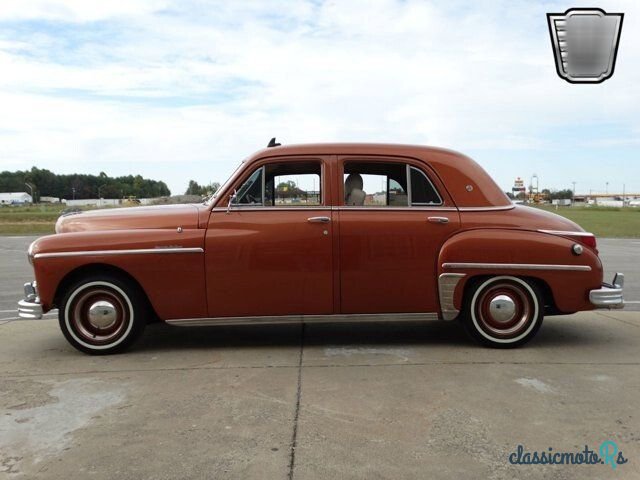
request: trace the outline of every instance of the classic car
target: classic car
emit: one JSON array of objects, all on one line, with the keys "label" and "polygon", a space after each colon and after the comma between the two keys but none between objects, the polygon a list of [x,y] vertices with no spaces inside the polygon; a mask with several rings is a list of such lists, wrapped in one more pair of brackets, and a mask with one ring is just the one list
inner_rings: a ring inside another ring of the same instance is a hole
[{"label": "classic car", "polygon": [[445,149],[404,145],[374,144],[318,144],[282,146],[273,142],[246,160],[212,198],[201,204],[135,207],[62,215],[56,223],[56,234],[39,238],[31,244],[27,255],[34,268],[36,281],[24,285],[26,298],[19,302],[19,316],[40,319],[44,312],[58,308],[61,331],[75,348],[91,354],[105,354],[123,350],[138,338],[150,320],[184,326],[308,322],[459,320],[472,338],[489,347],[513,347],[529,341],[541,327],[544,315],[560,315],[598,308],[623,308],[623,274],[616,274],[611,284],[603,284],[603,271],[594,236],[563,217],[535,208],[513,204],[486,172],[467,156]]}]

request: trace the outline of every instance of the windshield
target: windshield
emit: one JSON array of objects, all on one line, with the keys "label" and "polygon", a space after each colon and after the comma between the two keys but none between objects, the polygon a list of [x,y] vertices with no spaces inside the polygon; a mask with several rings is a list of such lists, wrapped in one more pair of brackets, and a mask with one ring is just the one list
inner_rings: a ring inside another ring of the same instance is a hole
[{"label": "windshield", "polygon": [[232,173],[222,185],[209,197],[204,200],[205,205],[211,205],[214,200],[216,199],[218,194],[226,189],[231,180],[235,177],[238,172],[243,165],[245,163],[246,159],[241,161],[239,165],[236,167]]}]

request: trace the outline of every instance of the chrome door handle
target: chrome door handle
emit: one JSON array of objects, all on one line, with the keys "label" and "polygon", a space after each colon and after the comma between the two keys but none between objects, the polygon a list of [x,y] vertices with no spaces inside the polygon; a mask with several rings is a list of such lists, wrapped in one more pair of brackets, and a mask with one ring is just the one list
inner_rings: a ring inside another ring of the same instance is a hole
[{"label": "chrome door handle", "polygon": [[449,218],[445,217],[431,216],[427,218],[428,221],[432,223],[438,223],[445,224],[449,222]]},{"label": "chrome door handle", "polygon": [[310,223],[329,223],[331,218],[323,216],[318,216],[320,217],[311,217],[306,220]]}]

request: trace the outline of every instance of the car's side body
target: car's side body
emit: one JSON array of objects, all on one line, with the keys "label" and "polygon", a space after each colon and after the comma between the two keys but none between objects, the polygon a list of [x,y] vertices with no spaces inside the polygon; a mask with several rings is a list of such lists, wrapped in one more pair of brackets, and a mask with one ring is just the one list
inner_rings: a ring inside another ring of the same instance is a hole
[{"label": "car's side body", "polygon": [[[141,289],[156,317],[169,323],[186,325],[230,323],[435,318],[450,320],[459,316],[471,285],[489,277],[519,278],[537,285],[547,313],[560,314],[622,305],[622,277],[617,277],[619,285],[602,287],[602,266],[592,237],[575,224],[559,216],[522,206],[515,206],[477,163],[465,156],[448,150],[415,146],[362,144],[322,144],[267,148],[248,158],[211,201],[207,204],[102,210],[61,217],[56,226],[57,234],[37,239],[28,253],[34,265],[38,299],[20,303],[23,316],[35,316],[59,306],[67,288],[89,273],[111,272],[125,277]],[[391,180],[386,179],[386,206],[359,206],[347,204],[345,176],[362,165],[374,172],[386,167],[402,173],[393,195],[405,206],[391,206]],[[264,196],[273,195],[277,170],[302,171],[303,167],[315,171],[319,180],[316,204],[266,205]],[[263,195],[246,205],[233,204],[234,194],[248,183]],[[437,194],[436,200],[420,204],[409,203],[422,193],[412,192],[412,186],[425,184]]]}]

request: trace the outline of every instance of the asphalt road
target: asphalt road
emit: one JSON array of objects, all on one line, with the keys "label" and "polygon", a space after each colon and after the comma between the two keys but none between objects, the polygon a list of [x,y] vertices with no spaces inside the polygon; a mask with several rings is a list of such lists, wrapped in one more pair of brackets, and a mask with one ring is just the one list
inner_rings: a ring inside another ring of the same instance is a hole
[{"label": "asphalt road", "polygon": [[[640,478],[640,315],[634,302],[624,311],[591,312],[547,319],[536,339],[524,348],[504,351],[480,348],[468,339],[456,323],[282,326],[182,328],[151,324],[139,344],[126,354],[104,357],[83,356],[66,343],[53,318],[37,321],[11,321],[22,283],[32,277],[24,253],[30,239],[4,238],[0,240],[0,311],[0,349],[0,479],[40,478],[45,479],[198,479],[421,478],[552,479]],[[599,454],[602,442],[613,440],[628,462],[612,470],[611,465],[513,465],[508,460],[521,444],[526,451],[578,453],[587,447]],[[640,300],[638,263],[640,240],[599,240],[607,271],[625,271],[628,301]]]}]

